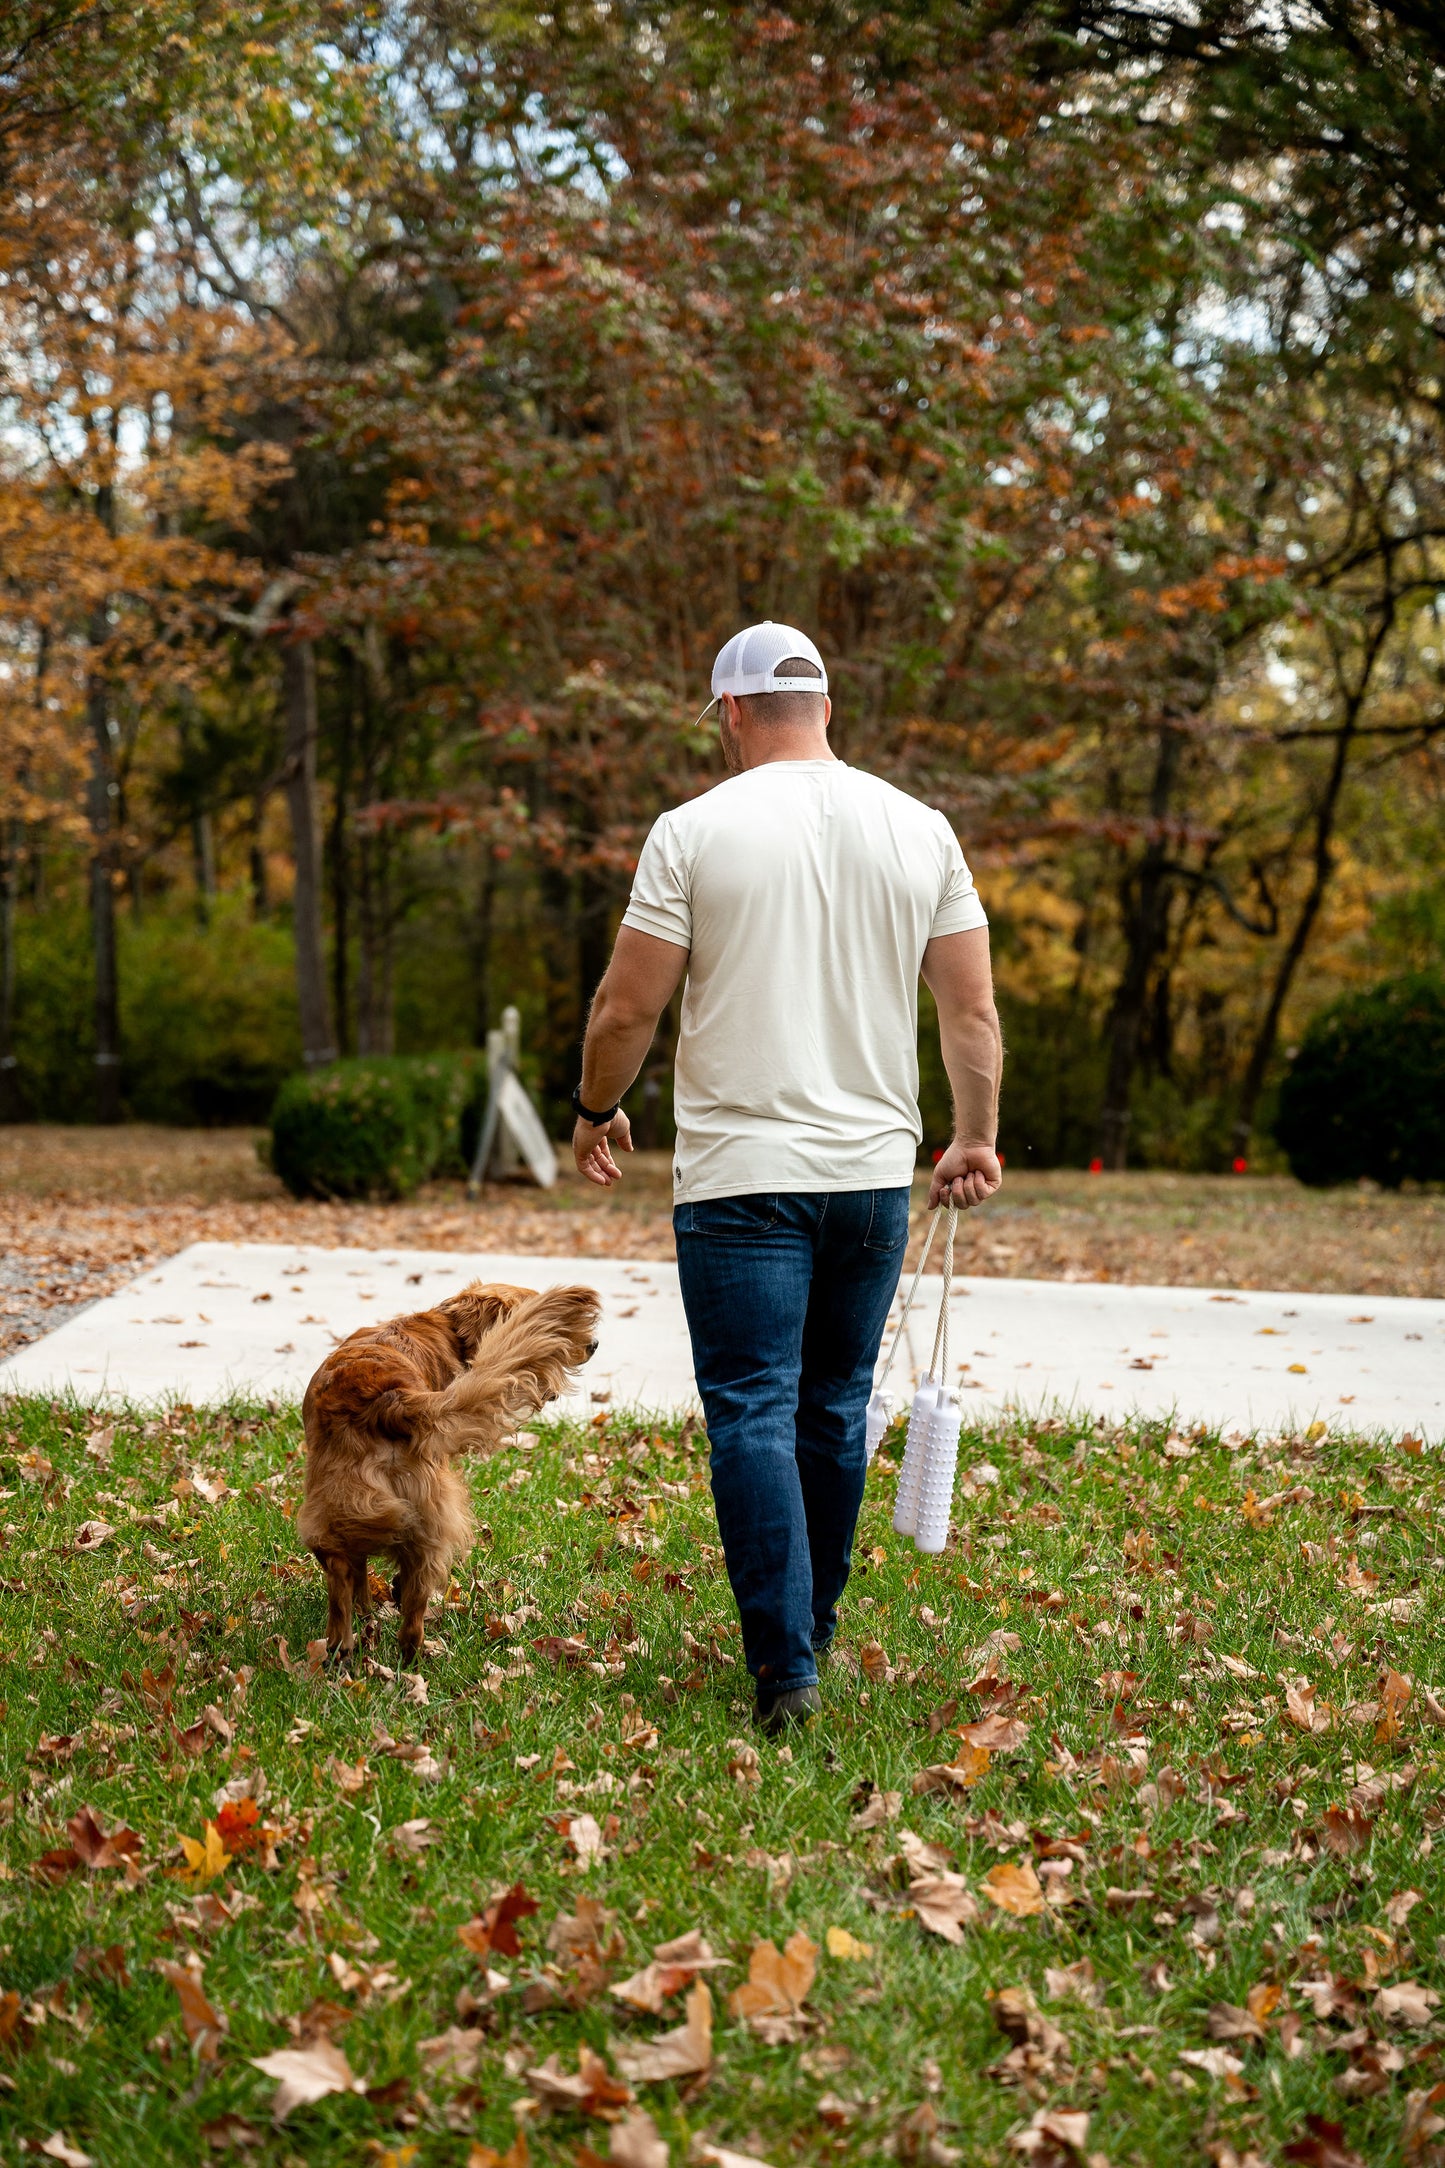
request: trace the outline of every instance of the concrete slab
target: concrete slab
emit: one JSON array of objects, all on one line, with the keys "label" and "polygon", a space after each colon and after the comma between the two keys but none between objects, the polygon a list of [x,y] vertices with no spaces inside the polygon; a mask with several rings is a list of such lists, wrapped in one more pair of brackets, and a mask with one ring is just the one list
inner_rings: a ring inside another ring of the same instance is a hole
[{"label": "concrete slab", "polygon": [[[953,1283],[950,1366],[979,1414],[1062,1405],[1112,1414],[1170,1414],[1246,1430],[1284,1430],[1324,1418],[1335,1429],[1445,1439],[1445,1301],[969,1278]],[[675,1265],[599,1259],[198,1243],[0,1364],[0,1389],[143,1402],[173,1397],[203,1405],[241,1394],[295,1400],[329,1347],[362,1322],[430,1304],[476,1276],[538,1287],[580,1280],[597,1288],[605,1305],[599,1351],[584,1376],[584,1399],[661,1411],[695,1404],[695,1387]],[[890,1382],[897,1402],[905,1400],[931,1349],[941,1282],[929,1276]]]}]

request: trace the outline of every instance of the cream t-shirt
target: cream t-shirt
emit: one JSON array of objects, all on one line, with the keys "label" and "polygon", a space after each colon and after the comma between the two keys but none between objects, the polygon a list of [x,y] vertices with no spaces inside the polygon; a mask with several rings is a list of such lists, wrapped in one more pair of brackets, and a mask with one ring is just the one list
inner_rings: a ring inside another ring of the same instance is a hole
[{"label": "cream t-shirt", "polygon": [[624,924],[690,951],[676,1064],[674,1189],[677,1202],[781,1191],[817,1192],[904,1186],[910,1182],[922,1131],[917,1102],[917,990],[921,960],[929,939],[986,925],[986,917],[958,843],[944,816],[876,777],[834,760],[769,763],[728,780],[656,821],[641,855]]}]

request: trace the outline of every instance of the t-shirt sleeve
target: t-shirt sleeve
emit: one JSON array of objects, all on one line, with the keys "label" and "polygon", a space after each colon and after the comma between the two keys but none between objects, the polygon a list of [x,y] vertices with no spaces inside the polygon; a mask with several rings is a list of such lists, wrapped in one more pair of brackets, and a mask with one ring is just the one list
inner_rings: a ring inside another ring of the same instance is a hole
[{"label": "t-shirt sleeve", "polygon": [[665,814],[655,822],[640,857],[622,924],[691,951],[693,941],[689,871],[670,819]]},{"label": "t-shirt sleeve", "polygon": [[986,926],[988,922],[971,874],[956,838],[946,820],[940,814],[939,821],[943,843],[943,886],[930,931],[930,939]]}]

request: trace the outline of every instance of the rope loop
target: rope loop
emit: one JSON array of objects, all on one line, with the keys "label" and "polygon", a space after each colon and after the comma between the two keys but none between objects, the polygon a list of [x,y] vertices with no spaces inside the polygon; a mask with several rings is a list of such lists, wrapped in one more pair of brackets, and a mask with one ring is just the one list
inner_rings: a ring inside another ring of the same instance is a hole
[{"label": "rope loop", "polygon": [[953,1270],[958,1207],[950,1201],[944,1253],[942,1297],[928,1377],[935,1383],[946,1386],[948,1375],[948,1329],[951,1285]]}]

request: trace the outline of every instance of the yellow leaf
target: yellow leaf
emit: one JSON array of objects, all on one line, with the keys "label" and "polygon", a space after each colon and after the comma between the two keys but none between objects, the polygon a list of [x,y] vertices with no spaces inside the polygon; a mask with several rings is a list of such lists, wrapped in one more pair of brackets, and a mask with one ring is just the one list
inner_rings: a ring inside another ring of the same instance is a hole
[{"label": "yellow leaf", "polygon": [[873,1946],[855,1938],[847,1929],[837,1926],[830,1926],[826,1932],[826,1946],[829,1954],[836,1958],[855,1961],[869,1958],[873,1953]]},{"label": "yellow leaf", "polygon": [[1289,1372],[1293,1374],[1307,1374],[1307,1365],[1300,1363],[1293,1363],[1288,1366]]},{"label": "yellow leaf", "polygon": [[1004,1861],[993,1867],[980,1883],[980,1892],[999,1908],[1019,1918],[1041,1913],[1045,1907],[1044,1893],[1033,1867],[1027,1864],[1021,1867]]},{"label": "yellow leaf", "polygon": [[227,1851],[215,1823],[208,1820],[204,1826],[204,1841],[199,1841],[182,1835],[179,1840],[187,1862],[187,1867],[182,1878],[200,1883],[210,1882],[220,1876],[231,1863],[231,1856]]}]

